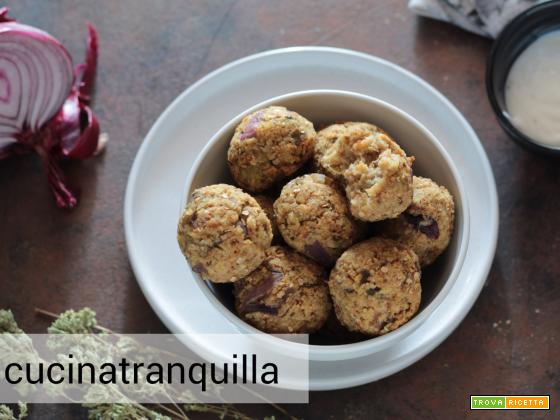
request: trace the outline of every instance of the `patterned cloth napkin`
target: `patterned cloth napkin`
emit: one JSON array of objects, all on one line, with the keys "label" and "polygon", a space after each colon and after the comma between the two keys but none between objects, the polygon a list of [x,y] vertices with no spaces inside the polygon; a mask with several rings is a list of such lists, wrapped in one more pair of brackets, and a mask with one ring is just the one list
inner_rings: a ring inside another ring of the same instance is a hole
[{"label": "patterned cloth napkin", "polygon": [[543,0],[409,0],[409,7],[412,11],[420,15],[450,22],[462,28],[483,36],[495,38],[507,23],[524,10],[535,4],[543,2]]}]

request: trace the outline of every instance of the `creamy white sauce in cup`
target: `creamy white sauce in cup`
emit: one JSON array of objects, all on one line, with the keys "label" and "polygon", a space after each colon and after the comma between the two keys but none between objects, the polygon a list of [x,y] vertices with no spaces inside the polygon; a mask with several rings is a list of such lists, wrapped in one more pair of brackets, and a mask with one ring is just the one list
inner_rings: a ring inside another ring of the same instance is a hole
[{"label": "creamy white sauce in cup", "polygon": [[516,128],[535,141],[544,145],[555,147],[560,147],[560,30],[555,30],[540,37],[526,48],[515,61],[508,75],[505,88],[505,98],[507,112],[512,123]]}]

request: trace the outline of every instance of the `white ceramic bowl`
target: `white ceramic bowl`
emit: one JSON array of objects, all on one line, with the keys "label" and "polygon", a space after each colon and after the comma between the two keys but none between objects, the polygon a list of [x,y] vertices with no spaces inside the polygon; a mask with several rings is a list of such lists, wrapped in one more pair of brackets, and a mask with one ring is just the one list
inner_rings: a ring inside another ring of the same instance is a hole
[{"label": "white ceramic bowl", "polygon": [[[332,90],[312,90],[292,93],[269,99],[256,105],[235,117],[223,126],[206,145],[196,160],[188,177],[181,205],[181,211],[191,193],[197,188],[217,183],[233,183],[227,165],[227,149],[235,128],[244,116],[261,108],[273,105],[280,105],[299,113],[317,125],[339,121],[365,121],[379,126],[398,142],[408,155],[415,155],[414,173],[432,179],[448,188],[456,202],[455,230],[448,249],[433,265],[423,271],[422,286],[422,302],[419,311],[408,323],[385,335],[354,343],[330,345],[311,345],[301,354],[309,355],[310,360],[331,361],[352,359],[375,353],[387,348],[402,340],[422,324],[446,298],[460,271],[467,249],[469,229],[469,216],[468,205],[462,182],[452,161],[437,139],[421,124],[405,112],[383,101],[367,96],[351,92]],[[240,332],[265,335],[236,316],[231,292],[223,290],[221,286],[203,281],[195,272],[191,273],[211,305],[216,306],[220,311]],[[269,335],[270,344],[285,351],[300,353],[302,345]]]}]

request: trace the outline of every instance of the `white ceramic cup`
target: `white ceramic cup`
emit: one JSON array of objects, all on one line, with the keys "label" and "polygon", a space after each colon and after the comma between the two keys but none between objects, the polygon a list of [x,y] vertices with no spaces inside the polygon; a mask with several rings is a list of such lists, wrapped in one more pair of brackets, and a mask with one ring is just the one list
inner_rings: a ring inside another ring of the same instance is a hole
[{"label": "white ceramic cup", "polygon": [[419,311],[409,322],[387,334],[356,343],[329,345],[309,345],[302,352],[301,345],[261,332],[237,317],[235,313],[231,293],[221,291],[219,286],[203,281],[197,273],[191,271],[193,277],[211,304],[216,306],[224,316],[242,333],[261,334],[263,340],[269,340],[271,347],[278,351],[288,351],[316,361],[334,361],[358,358],[381,351],[404,339],[424,322],[446,298],[461,269],[468,245],[469,219],[468,205],[462,182],[451,159],[436,138],[419,122],[403,111],[383,101],[354,92],[331,90],[311,90],[292,93],[269,99],[256,105],[230,120],[211,138],[195,161],[187,180],[181,206],[182,210],[191,194],[197,188],[218,183],[233,183],[227,163],[227,150],[235,129],[244,116],[262,108],[273,105],[283,106],[302,115],[314,123],[316,127],[335,122],[346,121],[359,121],[372,123],[384,129],[405,151],[407,155],[416,157],[413,167],[415,175],[429,177],[450,191],[455,201],[455,228],[449,247],[432,266],[422,272],[422,301]]}]

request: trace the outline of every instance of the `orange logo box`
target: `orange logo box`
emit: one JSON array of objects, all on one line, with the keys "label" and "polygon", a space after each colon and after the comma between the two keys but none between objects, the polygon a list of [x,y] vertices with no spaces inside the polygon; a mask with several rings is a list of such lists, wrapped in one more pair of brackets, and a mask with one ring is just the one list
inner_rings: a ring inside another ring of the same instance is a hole
[{"label": "orange logo box", "polygon": [[549,396],[506,396],[506,409],[540,409],[549,410]]}]

